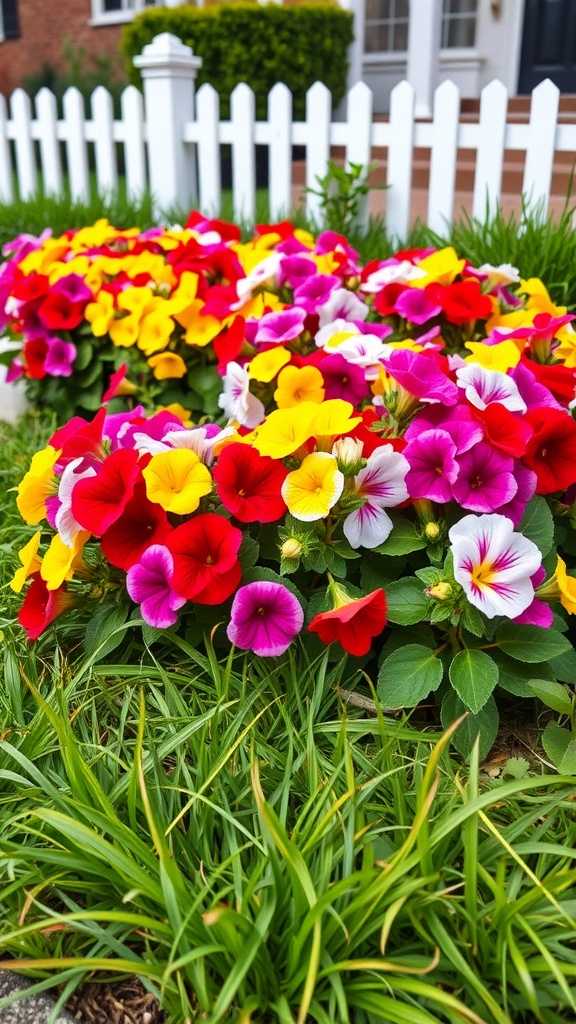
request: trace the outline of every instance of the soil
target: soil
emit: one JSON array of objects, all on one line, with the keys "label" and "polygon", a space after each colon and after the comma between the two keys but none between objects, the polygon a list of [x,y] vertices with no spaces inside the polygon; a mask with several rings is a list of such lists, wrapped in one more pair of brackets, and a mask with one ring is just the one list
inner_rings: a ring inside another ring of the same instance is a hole
[{"label": "soil", "polygon": [[147,991],[138,979],[133,978],[112,984],[93,983],[82,986],[67,1003],[68,1010],[79,1024],[164,1024],[165,1014],[152,994]]}]

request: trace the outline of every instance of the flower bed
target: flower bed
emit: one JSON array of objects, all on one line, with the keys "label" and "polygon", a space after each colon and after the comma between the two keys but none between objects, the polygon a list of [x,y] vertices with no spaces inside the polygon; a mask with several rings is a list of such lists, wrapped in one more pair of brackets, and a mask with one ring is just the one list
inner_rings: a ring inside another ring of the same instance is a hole
[{"label": "flower bed", "polygon": [[[471,267],[452,250],[407,251],[361,268],[346,239],[327,232],[316,241],[287,224],[263,228],[244,246],[232,227],[194,217],[183,232],[122,233],[79,256],[78,233],[71,235],[80,282],[63,273],[62,247],[46,239],[2,274],[13,290],[6,304],[14,326],[44,325],[49,311],[84,303],[79,333],[103,318],[101,344],[85,340],[99,366],[110,356],[110,341],[134,357],[130,375],[154,372],[159,389],[165,385],[157,367],[181,360],[187,381],[211,378],[210,401],[199,426],[187,422],[203,393],[198,384],[173,406],[172,379],[156,396],[166,408],[151,414],[141,405],[118,413],[102,407],[91,422],[73,417],[36,456],[18,491],[18,509],[33,531],[11,586],[18,591],[30,580],[18,619],[32,640],[75,605],[93,613],[91,631],[117,629],[105,650],[110,650],[140,614],[148,642],[170,628],[197,642],[211,628],[217,640],[263,657],[282,657],[299,639],[315,654],[328,645],[378,675],[378,694],[385,709],[414,707],[434,692],[444,725],[468,710],[469,730],[457,735],[462,750],[480,728],[485,750],[497,730],[496,689],[527,697],[576,678],[574,656],[563,615],[576,609],[576,581],[565,567],[573,561],[572,505],[576,480],[576,427],[572,415],[576,334],[565,309],[555,308],[539,280],[521,281],[514,267]],[[27,337],[21,359],[23,373],[38,365],[47,375],[58,352],[74,378],[75,361],[51,339]],[[163,281],[139,278],[140,257],[162,267]],[[48,278],[48,290],[34,297],[36,277]],[[54,287],[64,279],[66,297],[54,304]],[[126,382],[121,369],[106,398]],[[114,275],[118,260],[133,260]]]}]

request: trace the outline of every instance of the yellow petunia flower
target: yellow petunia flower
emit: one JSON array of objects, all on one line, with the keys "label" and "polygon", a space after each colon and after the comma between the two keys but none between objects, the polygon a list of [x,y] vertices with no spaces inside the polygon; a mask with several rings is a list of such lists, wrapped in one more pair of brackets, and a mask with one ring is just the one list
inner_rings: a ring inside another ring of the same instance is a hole
[{"label": "yellow petunia flower", "polygon": [[567,307],[556,306],[552,301],[546,288],[542,281],[537,278],[531,278],[527,280],[521,280],[520,285],[520,291],[529,296],[527,303],[525,308],[535,314],[545,312],[553,316],[561,316],[566,313]]},{"label": "yellow petunia flower", "polygon": [[17,569],[12,579],[9,584],[14,592],[20,593],[27,578],[40,569],[41,561],[38,557],[38,549],[41,537],[41,531],[37,531],[23,548],[18,551],[18,556],[21,563],[21,567]]},{"label": "yellow petunia flower", "polygon": [[163,380],[177,378],[181,378],[186,375],[187,369],[185,362],[178,354],[171,352],[164,352],[153,356],[148,359],[148,365],[153,369],[154,377],[158,380]]},{"label": "yellow petunia flower", "polygon": [[425,276],[414,278],[410,283],[412,287],[422,289],[431,283],[437,283],[443,285],[450,285],[465,266],[465,259],[459,259],[457,254],[453,247],[446,247],[431,254],[418,262],[419,269],[425,271]]},{"label": "yellow petunia flower", "polygon": [[202,316],[202,310],[205,304],[202,300],[195,299],[181,312],[175,315],[177,320],[185,329],[184,339],[187,344],[197,347],[204,347],[220,334],[223,328],[223,322],[217,318],[210,315]]},{"label": "yellow petunia flower", "polygon": [[282,495],[291,514],[300,521],[311,522],[326,517],[341,496],[344,484],[344,476],[339,470],[336,458],[328,452],[316,452],[307,456],[298,469],[288,474],[282,486]]},{"label": "yellow petunia flower", "polygon": [[296,452],[313,434],[312,424],[316,415],[318,407],[315,403],[303,402],[298,406],[287,409],[278,409],[269,414],[264,422],[260,425],[250,434],[244,437],[243,441],[252,445],[262,455],[267,455],[276,459],[282,459]]},{"label": "yellow petunia flower", "polygon": [[354,406],[349,402],[339,399],[331,399],[323,402],[320,406],[316,406],[316,413],[312,425],[312,434],[323,447],[327,444],[331,446],[333,438],[338,435],[345,435],[361,422],[362,416],[352,416]]},{"label": "yellow petunia flower", "polygon": [[186,409],[179,403],[171,403],[166,406],[158,406],[156,410],[157,412],[166,411],[170,412],[176,417],[182,420],[183,424],[186,426],[192,426],[191,411]]},{"label": "yellow petunia flower", "polygon": [[161,310],[144,315],[141,321],[137,343],[138,347],[148,356],[163,350],[168,345],[175,326],[174,321]]},{"label": "yellow petunia flower", "polygon": [[64,581],[72,578],[75,571],[84,564],[82,554],[85,545],[90,536],[89,531],[81,531],[75,536],[73,545],[70,547],[63,542],[58,533],[53,536],[49,547],[43,559],[40,571],[42,579],[46,582],[47,590],[57,590]]},{"label": "yellow petunia flower", "polygon": [[[518,364],[521,354],[517,344],[512,340],[506,340],[494,345],[487,345],[482,342],[477,343],[471,342],[465,343],[465,347],[473,353],[464,360],[467,362],[472,362],[490,370],[494,370],[505,373]],[[524,347],[523,339],[520,344]]]},{"label": "yellow petunia flower", "polygon": [[278,386],[274,394],[274,399],[280,409],[288,408],[300,405],[304,401],[318,403],[323,402],[325,395],[324,382],[320,370],[314,366],[305,366],[300,368],[292,366],[288,366],[280,372],[278,379]]},{"label": "yellow petunia flower", "polygon": [[140,317],[136,314],[130,314],[118,319],[114,319],[110,325],[109,330],[110,337],[114,345],[127,348],[133,346],[138,339],[140,323]]},{"label": "yellow petunia flower", "polygon": [[19,269],[26,275],[35,271],[42,274],[48,273],[54,263],[61,261],[70,248],[70,244],[67,239],[57,238],[48,238],[44,242],[41,248],[30,253],[23,259],[19,265]]},{"label": "yellow petunia flower", "polygon": [[92,326],[92,332],[95,337],[102,337],[107,334],[115,318],[114,307],[114,297],[111,293],[104,291],[100,291],[95,301],[87,305],[84,312],[84,317]]},{"label": "yellow petunia flower", "polygon": [[90,268],[90,261],[88,257],[83,255],[79,255],[67,262],[57,262],[52,265],[49,272],[49,281],[51,285],[60,279],[74,273],[84,277]]},{"label": "yellow petunia flower", "polygon": [[290,361],[291,357],[290,353],[282,346],[277,346],[266,351],[257,354],[248,365],[248,371],[250,378],[263,383],[268,383],[273,380],[281,369]]},{"label": "yellow petunia flower", "polygon": [[48,445],[46,448],[34,454],[31,463],[30,468],[17,488],[17,507],[23,519],[30,525],[36,525],[46,516],[46,499],[57,493],[58,483],[54,474],[54,465],[62,452]]},{"label": "yellow petunia flower", "polygon": [[149,500],[160,505],[165,511],[183,515],[194,512],[199,507],[200,499],[211,492],[212,482],[210,472],[193,451],[186,449],[174,449],[153,456],[143,472],[146,485],[146,492]]}]

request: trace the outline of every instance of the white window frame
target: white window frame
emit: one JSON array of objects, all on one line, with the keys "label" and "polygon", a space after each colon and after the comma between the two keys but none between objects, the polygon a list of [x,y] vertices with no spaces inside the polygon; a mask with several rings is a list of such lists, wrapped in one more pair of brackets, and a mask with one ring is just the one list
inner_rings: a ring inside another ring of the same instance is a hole
[{"label": "white window frame", "polygon": [[[480,5],[477,1],[476,12],[443,12],[442,19],[442,40],[447,35],[449,22],[460,21],[475,18],[475,32],[477,36],[480,9]],[[366,19],[365,26],[365,34],[373,27],[382,24],[387,24],[393,31],[396,24],[405,22],[405,17],[397,17],[393,15],[376,19]],[[385,51],[369,51],[365,49],[366,35],[364,41],[364,60],[375,59],[380,59],[385,56],[397,59],[406,54],[406,50],[389,49]],[[476,51],[475,47],[442,47],[442,53],[450,54],[459,53],[474,54]],[[408,14],[408,25],[410,18],[410,14]]]},{"label": "white window frame", "polygon": [[91,0],[92,17],[88,23],[93,26],[123,24],[131,21],[136,14],[146,9],[152,9],[153,6],[172,6],[174,5],[164,0],[157,0],[154,5],[146,5],[144,0],[122,0],[122,10],[114,11],[105,11],[104,6],[104,0]]}]

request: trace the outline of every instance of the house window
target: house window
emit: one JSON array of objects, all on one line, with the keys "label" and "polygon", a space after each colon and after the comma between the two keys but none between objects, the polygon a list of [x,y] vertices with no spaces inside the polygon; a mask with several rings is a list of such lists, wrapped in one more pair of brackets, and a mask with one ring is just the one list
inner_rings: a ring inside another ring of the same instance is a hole
[{"label": "house window", "polygon": [[[365,52],[370,53],[383,53],[406,52],[408,45],[409,0],[366,0],[365,37]],[[442,48],[472,48],[475,44],[477,13],[477,0],[443,0]]]},{"label": "house window", "polygon": [[144,9],[157,6],[166,6],[161,0],[92,0],[92,24],[106,24],[127,22],[132,19],[135,14]]},{"label": "house window", "polygon": [[18,0],[1,0],[0,7],[0,25],[1,33],[0,38],[7,39],[19,38],[20,34],[20,30],[18,12]]}]

